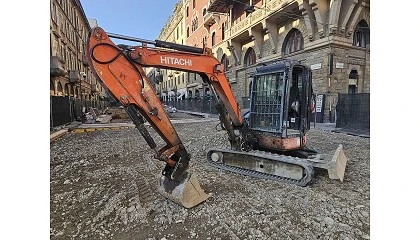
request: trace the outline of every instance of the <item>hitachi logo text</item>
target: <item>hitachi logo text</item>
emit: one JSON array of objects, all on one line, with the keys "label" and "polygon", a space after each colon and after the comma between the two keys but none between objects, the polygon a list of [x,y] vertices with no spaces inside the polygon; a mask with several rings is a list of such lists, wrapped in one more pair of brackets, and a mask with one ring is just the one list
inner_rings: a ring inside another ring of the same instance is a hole
[{"label": "hitachi logo text", "polygon": [[161,56],[161,63],[163,64],[167,64],[187,66],[192,66],[192,60],[185,59],[172,57],[165,57]]}]

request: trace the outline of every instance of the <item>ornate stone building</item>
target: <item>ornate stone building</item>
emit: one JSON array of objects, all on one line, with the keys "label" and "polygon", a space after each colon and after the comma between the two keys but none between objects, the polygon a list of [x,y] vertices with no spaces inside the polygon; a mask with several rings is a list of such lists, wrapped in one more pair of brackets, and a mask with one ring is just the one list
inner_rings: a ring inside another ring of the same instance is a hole
[{"label": "ornate stone building", "polygon": [[[182,5],[185,19],[186,44],[200,47],[204,46],[211,47],[216,58],[224,64],[226,73],[238,102],[244,109],[248,104],[251,73],[259,66],[282,58],[298,60],[302,63],[311,67],[315,94],[324,95],[325,121],[335,121],[335,108],[339,93],[369,93],[370,89],[370,0],[210,0],[184,0]],[[193,74],[189,74],[187,88],[190,94],[200,94],[206,93],[206,86]]]},{"label": "ornate stone building", "polygon": [[88,66],[85,49],[86,43],[90,29],[89,24],[79,0],[50,0],[50,82],[50,95],[57,96],[70,96],[77,99],[96,100],[105,96],[105,91],[92,74]]}]

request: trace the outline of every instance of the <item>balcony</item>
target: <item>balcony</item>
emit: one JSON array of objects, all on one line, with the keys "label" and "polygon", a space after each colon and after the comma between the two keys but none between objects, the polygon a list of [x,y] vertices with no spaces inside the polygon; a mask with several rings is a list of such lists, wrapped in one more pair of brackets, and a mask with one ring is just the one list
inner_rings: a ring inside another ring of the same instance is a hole
[{"label": "balcony", "polygon": [[77,83],[81,81],[79,80],[81,80],[79,71],[75,70],[69,70],[69,79],[70,83]]},{"label": "balcony", "polygon": [[295,12],[297,7],[298,7],[296,2],[285,2],[282,0],[273,0],[265,4],[267,4],[265,8],[257,7],[252,8],[249,9],[251,13],[250,15],[240,21],[237,20],[233,23],[229,34],[231,38],[237,38],[241,41],[245,34],[243,33],[252,27],[254,27],[259,24],[261,24],[262,20],[266,19],[270,20],[274,22],[279,22],[283,19],[287,19],[290,17],[284,13],[292,13],[297,14]]},{"label": "balcony", "polygon": [[228,7],[231,5],[233,5],[234,1],[235,0],[211,0],[211,1],[207,10],[207,11],[212,12],[225,13],[229,13],[230,8]]},{"label": "balcony", "polygon": [[50,75],[55,76],[65,76],[66,74],[66,72],[64,66],[64,61],[57,56],[50,56]]},{"label": "balcony", "polygon": [[219,16],[215,16],[215,14],[211,12],[208,12],[208,10],[204,16],[204,20],[203,25],[209,30],[212,25],[216,23],[216,18],[219,18]]}]

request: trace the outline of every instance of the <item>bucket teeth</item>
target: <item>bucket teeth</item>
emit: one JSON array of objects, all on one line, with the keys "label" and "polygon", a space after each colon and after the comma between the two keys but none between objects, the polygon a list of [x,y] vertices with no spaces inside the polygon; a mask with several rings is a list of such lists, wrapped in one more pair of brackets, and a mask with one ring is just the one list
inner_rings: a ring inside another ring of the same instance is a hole
[{"label": "bucket teeth", "polygon": [[165,176],[162,176],[159,181],[158,192],[167,198],[181,205],[186,208],[191,208],[199,204],[207,199],[210,195],[204,192],[199,183],[196,174],[187,174],[185,178],[181,182],[175,181],[170,179]]}]

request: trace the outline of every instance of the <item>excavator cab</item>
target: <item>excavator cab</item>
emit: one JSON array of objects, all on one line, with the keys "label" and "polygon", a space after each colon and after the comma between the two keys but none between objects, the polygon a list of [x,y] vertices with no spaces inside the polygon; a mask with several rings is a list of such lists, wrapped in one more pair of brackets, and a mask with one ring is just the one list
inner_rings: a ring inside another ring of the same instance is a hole
[{"label": "excavator cab", "polygon": [[282,139],[286,141],[291,138],[295,138],[302,139],[310,128],[310,107],[313,97],[310,74],[311,70],[307,67],[291,60],[285,60],[272,64],[257,68],[252,81],[251,87],[250,108],[248,119],[250,128],[259,140],[259,147],[277,150],[288,150],[299,149],[305,146],[306,141],[300,141],[300,144],[293,146],[284,146],[284,144],[270,144],[274,141],[268,141],[269,138]]}]

